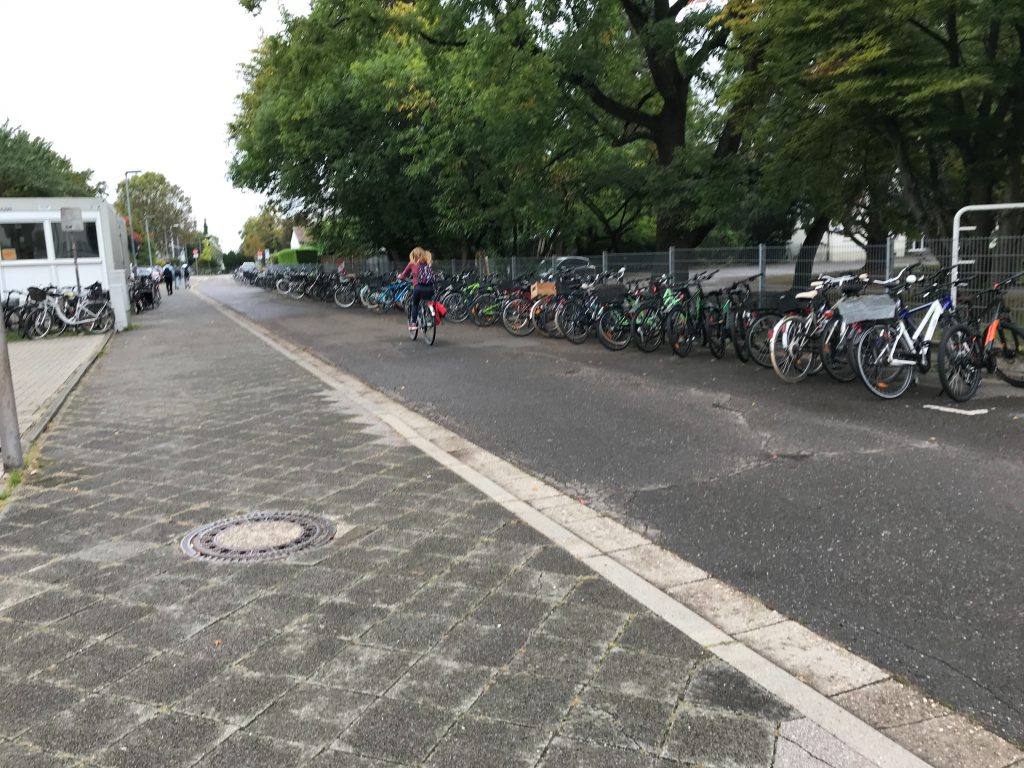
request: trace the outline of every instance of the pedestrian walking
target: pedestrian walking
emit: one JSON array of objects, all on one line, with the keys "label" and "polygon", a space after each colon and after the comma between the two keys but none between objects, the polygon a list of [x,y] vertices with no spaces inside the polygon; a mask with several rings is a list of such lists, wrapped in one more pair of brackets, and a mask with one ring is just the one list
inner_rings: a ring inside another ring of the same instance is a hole
[{"label": "pedestrian walking", "polygon": [[190,268],[188,264],[185,264],[182,270],[183,274],[184,286],[186,289],[190,289]]},{"label": "pedestrian walking", "polygon": [[164,265],[162,272],[165,285],[167,289],[168,296],[173,294],[174,280],[174,268],[170,263]]},{"label": "pedestrian walking", "polygon": [[175,277],[175,287],[180,289],[182,284],[182,272],[181,267],[175,265],[174,269]]}]

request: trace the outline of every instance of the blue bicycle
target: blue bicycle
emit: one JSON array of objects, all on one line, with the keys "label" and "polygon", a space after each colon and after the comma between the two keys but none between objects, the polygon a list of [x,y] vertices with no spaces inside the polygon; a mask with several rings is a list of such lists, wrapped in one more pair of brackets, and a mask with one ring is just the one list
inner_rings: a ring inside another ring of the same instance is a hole
[{"label": "blue bicycle", "polygon": [[412,295],[412,284],[410,280],[397,280],[383,286],[373,293],[369,303],[373,310],[384,314],[397,305],[406,310]]}]

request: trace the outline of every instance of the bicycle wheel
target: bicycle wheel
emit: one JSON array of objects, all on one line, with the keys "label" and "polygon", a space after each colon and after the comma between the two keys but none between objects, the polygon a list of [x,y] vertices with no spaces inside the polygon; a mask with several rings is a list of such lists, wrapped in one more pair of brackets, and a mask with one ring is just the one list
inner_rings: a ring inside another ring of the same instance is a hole
[{"label": "bicycle wheel", "polygon": [[485,293],[477,296],[471,304],[469,315],[474,324],[480,327],[487,327],[495,324],[500,320],[501,314],[501,299],[499,295],[494,293]]},{"label": "bicycle wheel", "polygon": [[770,351],[772,367],[779,378],[788,383],[797,383],[808,375],[813,361],[812,345],[806,329],[806,318],[798,315],[792,315],[783,318],[776,324],[772,332],[772,340]]},{"label": "bicycle wheel", "polygon": [[1000,326],[992,348],[992,353],[995,358],[995,373],[1003,380],[1015,387],[1024,387],[1024,330],[1009,321],[1000,321]]},{"label": "bicycle wheel", "polygon": [[966,323],[957,323],[950,326],[943,332],[938,351],[938,374],[944,390],[956,402],[964,402],[972,398],[979,387],[982,374],[981,361],[982,353],[979,339],[976,332]]},{"label": "bicycle wheel", "polygon": [[749,312],[745,310],[735,310],[732,314],[732,321],[730,325],[730,332],[733,345],[737,357],[741,362],[745,363],[749,361],[751,357],[749,347],[747,343],[747,335],[752,318]]},{"label": "bicycle wheel", "polygon": [[643,351],[650,353],[656,351],[661,345],[665,337],[659,305],[649,303],[640,306],[633,315],[632,326],[633,339],[637,347]]},{"label": "bicycle wheel", "polygon": [[692,349],[694,336],[689,320],[689,313],[687,308],[680,308],[671,310],[666,320],[666,330],[673,353],[681,357],[686,357]]},{"label": "bicycle wheel", "polygon": [[907,391],[913,380],[915,365],[899,363],[913,360],[913,350],[909,348],[898,327],[885,324],[877,324],[865,330],[857,342],[857,370],[862,380],[871,392],[882,399],[896,399]]},{"label": "bicycle wheel", "polygon": [[574,344],[582,344],[588,336],[591,325],[587,308],[581,303],[572,303],[562,311],[561,324],[562,333],[568,341]]},{"label": "bicycle wheel", "polygon": [[747,331],[747,347],[750,352],[751,359],[763,367],[772,368],[771,357],[771,348],[772,332],[777,322],[781,319],[779,314],[767,313],[756,316],[751,323]]},{"label": "bicycle wheel", "polygon": [[433,345],[436,337],[436,323],[434,317],[434,309],[432,304],[425,302],[421,305],[418,320],[419,330],[421,334],[423,341],[429,346]]},{"label": "bicycle wheel", "polygon": [[42,309],[34,315],[30,332],[28,337],[34,339],[42,338],[49,334],[53,327],[54,316],[52,311],[47,307]]},{"label": "bicycle wheel", "polygon": [[705,331],[709,350],[714,357],[720,359],[724,357],[727,337],[726,330],[725,317],[720,307],[711,304],[707,309],[705,315]]},{"label": "bicycle wheel", "polygon": [[95,319],[85,327],[90,333],[107,333],[113,329],[115,322],[115,316],[113,310],[109,305],[105,305],[99,311]]},{"label": "bicycle wheel", "polygon": [[535,329],[532,314],[532,304],[529,300],[522,298],[516,298],[508,302],[502,310],[501,318],[503,326],[511,335],[520,337],[530,335]]},{"label": "bicycle wheel", "polygon": [[597,336],[601,343],[607,348],[613,351],[620,351],[626,348],[632,339],[632,333],[629,315],[622,306],[608,306],[603,309],[598,322]]},{"label": "bicycle wheel", "polygon": [[450,320],[456,323],[462,323],[470,316],[470,305],[467,297],[461,291],[455,291],[444,298],[443,303],[447,309],[446,320]]},{"label": "bicycle wheel", "polygon": [[833,317],[826,324],[819,338],[819,357],[826,373],[836,381],[846,383],[854,381],[857,377],[857,373],[851,364],[847,349],[856,332],[852,326],[847,325],[838,317]]},{"label": "bicycle wheel", "polygon": [[349,308],[353,306],[357,298],[354,290],[351,284],[346,284],[339,287],[334,291],[333,298],[335,304],[341,308]]}]

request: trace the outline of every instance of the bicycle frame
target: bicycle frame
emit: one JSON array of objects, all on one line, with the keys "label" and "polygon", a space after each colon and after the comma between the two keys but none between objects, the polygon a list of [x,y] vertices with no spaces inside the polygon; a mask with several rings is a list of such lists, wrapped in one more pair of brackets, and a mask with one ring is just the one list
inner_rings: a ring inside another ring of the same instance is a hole
[{"label": "bicycle frame", "polygon": [[[897,327],[899,331],[890,346],[887,356],[888,363],[895,365],[916,365],[924,360],[930,346],[931,341],[942,315],[952,307],[951,297],[947,295],[941,300],[935,300],[928,304],[901,311]],[[896,359],[895,353],[900,340],[905,341],[915,352],[915,359],[911,360]],[[906,321],[914,314],[928,308],[925,314],[912,336],[908,331]]]}]

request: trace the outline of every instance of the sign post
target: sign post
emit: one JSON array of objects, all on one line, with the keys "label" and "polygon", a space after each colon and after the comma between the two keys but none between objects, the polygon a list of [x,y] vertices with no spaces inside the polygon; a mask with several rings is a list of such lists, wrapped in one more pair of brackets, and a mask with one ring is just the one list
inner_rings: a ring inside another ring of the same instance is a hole
[{"label": "sign post", "polygon": [[[62,231],[67,233],[84,232],[85,228],[82,216],[82,212],[80,208],[63,207],[61,210],[61,227]],[[77,292],[81,295],[81,284],[77,256],[77,242],[73,237],[71,243],[71,247],[76,279]]]}]

